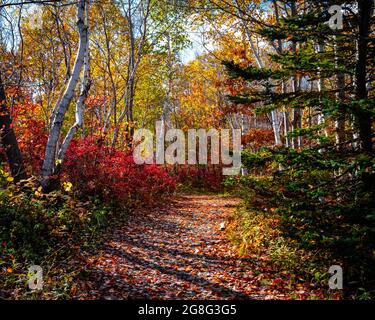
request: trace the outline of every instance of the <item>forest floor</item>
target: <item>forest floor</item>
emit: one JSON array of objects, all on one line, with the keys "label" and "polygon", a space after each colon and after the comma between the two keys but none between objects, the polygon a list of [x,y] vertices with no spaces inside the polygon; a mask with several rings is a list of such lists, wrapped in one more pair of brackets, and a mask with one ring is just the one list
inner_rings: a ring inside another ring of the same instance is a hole
[{"label": "forest floor", "polygon": [[112,226],[104,236],[103,242],[93,254],[84,250],[78,260],[85,275],[78,285],[76,299],[223,299],[310,299],[320,295],[313,291],[309,283],[295,281],[288,272],[279,272],[272,264],[267,256],[239,256],[237,247],[228,240],[228,230],[220,231],[220,223],[231,221],[240,200],[233,197],[210,195],[182,195],[170,200],[170,204],[150,209],[140,209],[133,212],[122,225]]}]

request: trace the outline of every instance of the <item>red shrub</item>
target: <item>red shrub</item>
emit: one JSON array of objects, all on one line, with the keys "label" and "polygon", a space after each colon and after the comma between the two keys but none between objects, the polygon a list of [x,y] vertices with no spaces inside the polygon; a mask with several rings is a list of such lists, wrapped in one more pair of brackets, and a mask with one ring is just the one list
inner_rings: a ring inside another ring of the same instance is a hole
[{"label": "red shrub", "polygon": [[30,174],[38,175],[43,162],[45,150],[48,134],[46,124],[43,118],[43,112],[41,108],[38,104],[31,103],[29,100],[25,99],[23,102],[15,105],[12,113],[14,128],[20,149],[22,153],[25,165]]},{"label": "red shrub", "polygon": [[122,205],[126,204],[130,205],[149,204],[159,199],[164,195],[173,192],[175,188],[175,182],[162,167],[154,165],[138,165],[134,163],[132,154],[121,152],[105,146],[100,146],[93,137],[72,141],[68,151],[64,167],[64,171],[67,180],[71,182],[76,190],[83,194],[95,196],[107,201],[113,201]]},{"label": "red shrub", "polygon": [[273,130],[271,129],[259,129],[251,128],[246,135],[242,137],[242,144],[250,147],[254,152],[258,151],[261,147],[268,146],[272,146],[274,142]]},{"label": "red shrub", "polygon": [[183,166],[178,166],[175,170],[175,177],[178,183],[191,188],[196,189],[204,189],[208,190],[217,191],[221,189],[223,180],[222,170],[222,166],[206,165],[185,165]]},{"label": "red shrub", "polygon": [[17,128],[17,134],[19,146],[22,152],[24,160],[26,167],[30,170],[32,174],[38,174],[41,168],[44,158],[45,148],[47,141],[48,137],[46,127],[44,122],[42,121],[32,119],[28,119],[23,121]]}]

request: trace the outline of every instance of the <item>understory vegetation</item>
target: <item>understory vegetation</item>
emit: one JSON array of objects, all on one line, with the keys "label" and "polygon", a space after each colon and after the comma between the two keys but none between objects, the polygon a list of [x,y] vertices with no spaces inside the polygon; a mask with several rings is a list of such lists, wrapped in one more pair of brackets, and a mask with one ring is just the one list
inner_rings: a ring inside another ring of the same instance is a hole
[{"label": "understory vegetation", "polygon": [[[327,144],[324,152],[319,153],[309,150],[298,152],[281,148],[276,150],[264,149],[257,153],[244,152],[243,157],[244,164],[252,174],[243,177],[228,179],[225,185],[235,189],[238,194],[244,198],[244,207],[239,212],[237,217],[238,221],[234,237],[239,241],[242,253],[254,253],[266,250],[269,254],[272,262],[287,270],[291,270],[304,276],[312,282],[323,287],[327,286],[328,268],[332,265],[341,265],[345,271],[345,293],[347,297],[368,299],[374,295],[374,254],[375,235],[374,220],[374,195],[362,181],[361,177],[370,168],[374,168],[374,159],[361,155],[358,160],[349,150],[340,155]],[[268,174],[263,173],[266,166]]]},{"label": "understory vegetation", "polygon": [[[71,184],[66,183],[63,189],[47,194],[42,194],[37,180],[33,178],[23,181],[21,185],[9,185],[9,176],[3,173],[0,192],[1,204],[0,229],[0,251],[1,261],[0,294],[3,299],[16,298],[66,298],[70,296],[70,289],[77,271],[69,261],[79,249],[93,244],[99,232],[107,223],[112,211],[110,207],[98,201],[83,201],[72,194]],[[42,265],[47,271],[44,280],[47,290],[42,293],[28,290],[28,281],[31,274],[28,274],[29,267],[33,265]]]}]

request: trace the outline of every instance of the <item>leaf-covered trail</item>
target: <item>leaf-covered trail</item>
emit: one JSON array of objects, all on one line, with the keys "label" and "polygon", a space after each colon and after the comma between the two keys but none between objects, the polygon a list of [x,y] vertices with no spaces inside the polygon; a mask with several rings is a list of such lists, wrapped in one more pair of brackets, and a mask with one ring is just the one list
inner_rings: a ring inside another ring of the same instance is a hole
[{"label": "leaf-covered trail", "polygon": [[[287,298],[285,291],[286,279],[276,279],[271,267],[260,258],[240,258],[237,254],[236,248],[227,240],[226,231],[220,231],[220,223],[227,220],[232,215],[239,200],[231,197],[184,195],[174,199],[168,206],[151,209],[142,209],[132,213],[126,223],[107,234],[104,243],[95,255],[84,254],[85,268],[89,273],[89,278],[77,297],[81,299],[248,299]],[[274,278],[269,281],[265,283],[264,278]]]}]

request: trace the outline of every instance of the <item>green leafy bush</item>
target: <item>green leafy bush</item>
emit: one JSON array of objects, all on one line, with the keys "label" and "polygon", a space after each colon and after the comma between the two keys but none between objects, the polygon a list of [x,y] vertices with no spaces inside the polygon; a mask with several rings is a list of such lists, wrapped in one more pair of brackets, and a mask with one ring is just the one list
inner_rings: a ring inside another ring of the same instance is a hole
[{"label": "green leafy bush", "polygon": [[[273,260],[283,266],[294,269],[298,263],[302,271],[309,273],[312,280],[324,269],[328,270],[328,265],[341,264],[345,272],[345,286],[349,295],[359,295],[358,288],[365,288],[366,294],[373,294],[375,276],[373,267],[375,260],[375,214],[373,181],[375,164],[374,158],[364,154],[357,154],[349,150],[339,151],[327,145],[324,149],[312,148],[299,151],[285,148],[273,149],[264,149],[254,155],[246,151],[244,155],[244,163],[251,175],[227,179],[226,185],[233,188],[237,186],[236,190],[244,199],[249,214],[245,220],[242,214],[242,232],[244,242],[249,242],[249,238],[257,239],[267,248]],[[262,227],[270,239],[262,239],[255,229],[260,225],[260,221],[269,227]],[[302,264],[302,256],[306,257],[306,264]],[[277,220],[277,224],[269,222]]]},{"label": "green leafy bush", "polygon": [[[83,202],[73,197],[70,183],[64,183],[62,189],[44,195],[35,178],[31,178],[16,185],[12,183],[12,178],[1,169],[0,174],[0,286],[0,297],[5,298],[9,296],[24,298],[27,293],[31,294],[30,290],[26,290],[27,271],[30,266],[36,264],[48,269],[51,277],[58,261],[63,261],[79,246],[90,245],[90,241],[93,235],[106,224],[111,213],[111,209],[94,200]],[[58,274],[59,280],[51,280],[51,290],[45,292],[52,292],[58,287],[64,287],[67,291],[66,279],[61,278],[63,274],[69,274],[69,269],[63,272],[59,269]],[[56,298],[57,293],[51,298]]]}]

